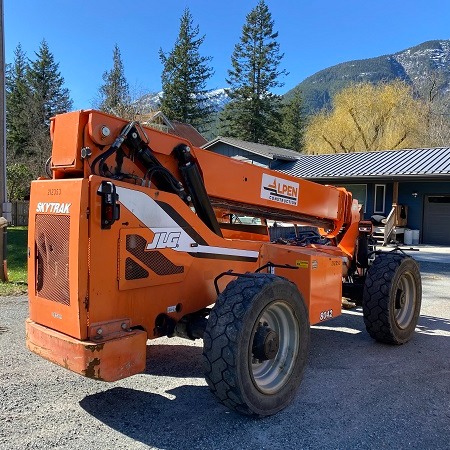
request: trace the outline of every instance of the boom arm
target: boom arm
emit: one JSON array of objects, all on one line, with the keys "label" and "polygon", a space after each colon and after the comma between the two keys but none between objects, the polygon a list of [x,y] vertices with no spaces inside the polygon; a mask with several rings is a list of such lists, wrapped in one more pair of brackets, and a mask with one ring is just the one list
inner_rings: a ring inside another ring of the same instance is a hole
[{"label": "boom arm", "polygon": [[257,166],[245,163],[204,150],[195,149],[195,155],[203,171],[206,188],[214,206],[226,208],[252,216],[263,217],[267,219],[297,223],[310,224],[324,229],[329,237],[335,237],[346,221],[346,212],[351,196],[346,192],[330,186],[325,186],[294,177]]},{"label": "boom arm", "polygon": [[[54,117],[51,128],[53,141],[52,166],[55,178],[79,176],[81,171],[84,177],[97,173],[101,175],[141,184],[153,183],[159,189],[176,193],[187,203],[192,202],[199,216],[211,230],[220,235],[220,230],[213,216],[211,206],[249,215],[274,220],[313,225],[323,229],[326,236],[341,241],[346,231],[359,220],[359,213],[353,208],[351,194],[343,189],[322,185],[257,166],[245,163],[199,148],[192,148],[188,142],[176,136],[166,134],[150,128],[142,128],[134,122],[128,123],[120,119],[95,111],[80,111]],[[358,233],[356,229],[349,241],[354,242]],[[87,152],[89,158],[82,159]],[[351,245],[346,253],[351,253]],[[74,139],[75,132],[79,139]]]}]

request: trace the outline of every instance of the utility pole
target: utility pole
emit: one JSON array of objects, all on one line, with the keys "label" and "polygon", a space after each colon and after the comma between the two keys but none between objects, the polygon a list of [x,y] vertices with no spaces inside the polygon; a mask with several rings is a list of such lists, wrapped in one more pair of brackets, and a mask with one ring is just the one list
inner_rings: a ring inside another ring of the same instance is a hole
[{"label": "utility pole", "polygon": [[8,220],[1,216],[6,215],[4,211],[4,205],[7,200],[6,185],[6,119],[5,96],[5,61],[4,38],[4,15],[3,0],[0,0],[0,281],[4,282],[8,280],[7,263],[6,259],[7,227]]},{"label": "utility pole", "polygon": [[5,58],[4,35],[4,13],[3,0],[0,0],[0,218],[4,213],[4,203],[7,202],[6,179],[6,118],[5,95]]}]

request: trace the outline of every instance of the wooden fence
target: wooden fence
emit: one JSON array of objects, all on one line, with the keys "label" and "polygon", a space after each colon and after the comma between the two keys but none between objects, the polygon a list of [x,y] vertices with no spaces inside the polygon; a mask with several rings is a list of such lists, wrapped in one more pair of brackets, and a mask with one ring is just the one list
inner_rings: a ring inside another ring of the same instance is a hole
[{"label": "wooden fence", "polygon": [[15,201],[17,202],[12,202],[11,207],[11,211],[12,219],[11,224],[14,226],[28,226],[28,222],[29,202],[27,201]]}]

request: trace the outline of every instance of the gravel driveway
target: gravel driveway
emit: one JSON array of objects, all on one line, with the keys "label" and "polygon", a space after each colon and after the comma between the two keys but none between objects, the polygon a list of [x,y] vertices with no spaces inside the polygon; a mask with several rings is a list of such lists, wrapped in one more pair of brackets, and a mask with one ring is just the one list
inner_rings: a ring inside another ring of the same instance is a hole
[{"label": "gravel driveway", "polygon": [[147,372],[131,378],[108,384],[83,378],[50,363],[27,351],[25,347],[24,322],[27,315],[27,297],[0,297],[0,449],[136,449],[149,448],[172,449],[285,449],[313,448],[328,449],[372,448],[381,449],[449,449],[450,438],[450,264],[421,262],[423,282],[423,298],[422,313],[416,335],[407,345],[394,347],[376,343],[365,333],[361,309],[347,311],[340,317],[312,329],[310,357],[301,388],[292,405],[273,417],[257,420],[236,415],[218,404],[208,390],[202,374],[201,341],[192,342],[179,339],[161,339],[148,346]]}]

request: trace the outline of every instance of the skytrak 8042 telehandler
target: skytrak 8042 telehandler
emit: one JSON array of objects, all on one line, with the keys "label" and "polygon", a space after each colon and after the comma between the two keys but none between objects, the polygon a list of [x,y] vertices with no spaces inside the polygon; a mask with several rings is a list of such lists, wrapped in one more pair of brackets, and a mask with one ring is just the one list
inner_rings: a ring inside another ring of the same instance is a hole
[{"label": "skytrak 8042 telehandler", "polygon": [[[48,178],[34,181],[31,188],[28,253],[30,318],[26,322],[28,349],[83,376],[112,382],[145,370],[147,340],[165,336],[181,336],[191,339],[204,338],[203,354],[206,382],[220,402],[243,414],[262,416],[276,413],[291,402],[300,383],[308,352],[310,324],[317,324],[340,315],[343,295],[362,305],[366,329],[375,340],[398,345],[410,340],[417,322],[421,303],[421,281],[418,266],[412,258],[398,253],[371,254],[371,223],[361,222],[357,203],[345,189],[325,186],[195,148],[181,138],[91,110],[58,115],[51,121],[52,154],[47,166]],[[266,219],[316,227],[288,241],[270,242]],[[254,217],[256,223],[245,224],[233,219],[240,216]]]}]

